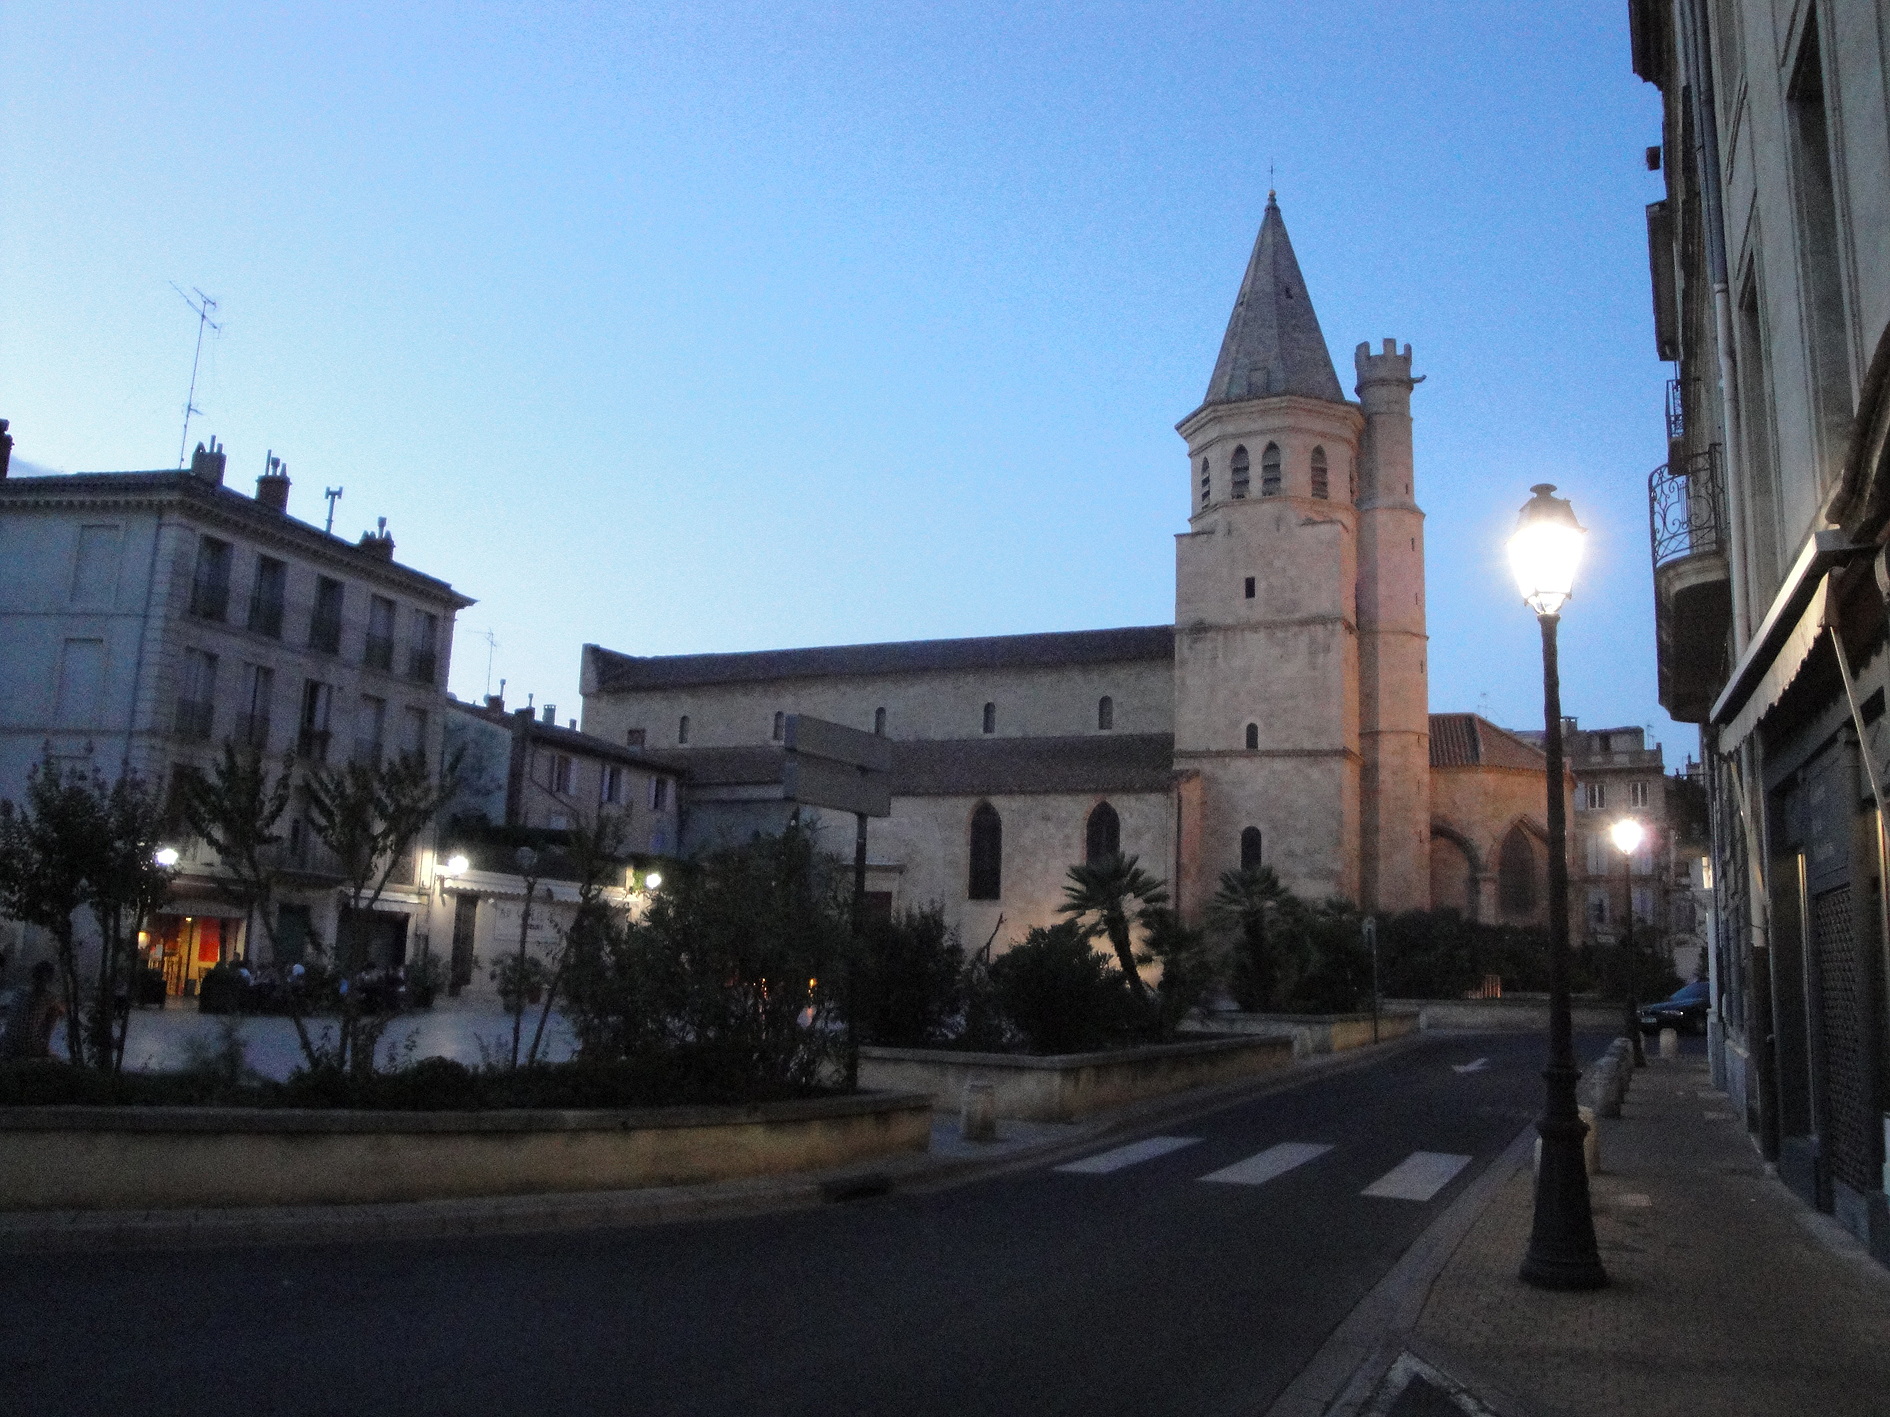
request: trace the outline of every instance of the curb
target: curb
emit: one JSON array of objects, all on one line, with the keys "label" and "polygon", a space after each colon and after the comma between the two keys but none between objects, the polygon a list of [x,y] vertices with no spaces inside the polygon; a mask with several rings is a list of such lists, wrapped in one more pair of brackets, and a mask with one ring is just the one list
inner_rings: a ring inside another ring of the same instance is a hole
[{"label": "curb", "polygon": [[1105,1137],[1147,1126],[1182,1121],[1378,1062],[1420,1046],[1426,1035],[1414,1034],[1401,1039],[1296,1061],[1280,1071],[1135,1103],[1097,1116],[1071,1133],[1010,1148],[997,1155],[943,1158],[911,1153],[835,1170],[674,1187],[350,1205],[193,1210],[13,1212],[0,1214],[0,1254],[141,1251],[479,1237],[621,1228],[792,1211],[898,1193],[926,1194],[1080,1155]]},{"label": "curb", "polygon": [[1458,1247],[1516,1172],[1531,1164],[1536,1125],[1532,1121],[1436,1219],[1328,1338],[1314,1357],[1266,1411],[1268,1417],[1358,1417],[1407,1345],[1434,1283]]}]

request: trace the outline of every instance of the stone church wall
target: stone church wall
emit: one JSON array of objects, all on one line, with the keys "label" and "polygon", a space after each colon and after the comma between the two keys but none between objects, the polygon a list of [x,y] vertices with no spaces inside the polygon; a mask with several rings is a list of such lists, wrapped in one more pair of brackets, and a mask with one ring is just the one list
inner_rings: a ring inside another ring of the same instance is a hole
[{"label": "stone church wall", "polygon": [[877,708],[887,709],[887,736],[902,740],[975,738],[982,734],[984,704],[995,705],[994,737],[1050,737],[1098,732],[1098,703],[1106,695],[1112,700],[1113,732],[1169,732],[1173,722],[1173,665],[1166,659],[1101,664],[772,680],[644,690],[606,690],[586,697],[583,730],[621,744],[629,730],[643,728],[648,748],[677,747],[679,720],[688,715],[690,747],[747,745],[770,742],[775,713],[801,713],[872,731]]}]

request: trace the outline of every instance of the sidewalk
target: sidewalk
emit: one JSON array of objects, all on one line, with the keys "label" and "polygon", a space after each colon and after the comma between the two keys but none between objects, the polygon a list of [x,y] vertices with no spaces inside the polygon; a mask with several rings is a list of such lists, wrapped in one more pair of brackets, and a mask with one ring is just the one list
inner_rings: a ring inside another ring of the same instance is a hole
[{"label": "sidewalk", "polygon": [[1505,1157],[1510,1174],[1491,1178],[1493,1195],[1428,1281],[1415,1284],[1405,1320],[1381,1347],[1363,1400],[1340,1393],[1323,1411],[1412,1417],[1463,1412],[1528,1417],[1532,1414],[1879,1414],[1890,1410],[1890,1273],[1829,1218],[1810,1210],[1769,1175],[1724,1096],[1711,1088],[1704,1057],[1683,1057],[1637,1071],[1620,1119],[1601,1121],[1601,1174],[1591,1179],[1595,1226],[1610,1287],[1582,1295],[1532,1289],[1515,1277],[1530,1231],[1534,1193],[1525,1145]]}]

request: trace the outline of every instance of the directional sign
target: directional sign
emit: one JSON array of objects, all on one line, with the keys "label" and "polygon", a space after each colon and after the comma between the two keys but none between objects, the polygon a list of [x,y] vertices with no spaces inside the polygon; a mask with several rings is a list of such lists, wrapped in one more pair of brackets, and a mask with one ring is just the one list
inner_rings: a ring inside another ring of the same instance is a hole
[{"label": "directional sign", "polygon": [[886,738],[804,715],[788,715],[784,735],[786,753],[783,783],[784,797],[796,803],[874,817],[890,816],[890,787],[891,745]]},{"label": "directional sign", "polygon": [[784,741],[788,754],[821,759],[884,774],[891,769],[891,743],[886,737],[801,714],[789,714],[785,721]]}]

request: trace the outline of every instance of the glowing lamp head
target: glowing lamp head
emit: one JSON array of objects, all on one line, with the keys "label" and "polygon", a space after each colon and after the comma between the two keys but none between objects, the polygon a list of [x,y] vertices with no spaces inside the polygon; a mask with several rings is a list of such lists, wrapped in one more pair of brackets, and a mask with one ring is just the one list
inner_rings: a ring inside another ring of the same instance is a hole
[{"label": "glowing lamp head", "polygon": [[439,875],[449,879],[456,878],[464,874],[469,868],[469,858],[463,854],[456,853],[443,861],[438,868]]},{"label": "glowing lamp head", "polygon": [[153,854],[153,862],[161,868],[168,869],[175,867],[181,858],[179,852],[175,847],[164,846],[157,849]]},{"label": "glowing lamp head", "polygon": [[663,879],[660,873],[652,871],[647,873],[644,879],[645,889],[653,891],[660,888]]},{"label": "glowing lamp head", "polygon": [[1517,529],[1507,543],[1511,567],[1523,599],[1539,616],[1555,616],[1570,597],[1585,538],[1585,530],[1578,524],[1569,501],[1553,497],[1554,485],[1542,483],[1531,488],[1534,497],[1521,508]]},{"label": "glowing lamp head", "polygon": [[1632,855],[1641,845],[1645,836],[1644,829],[1638,821],[1632,818],[1624,818],[1611,825],[1610,836],[1617,849],[1624,855]]}]

